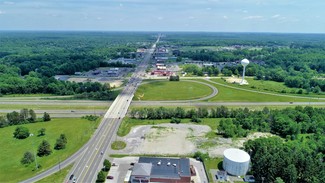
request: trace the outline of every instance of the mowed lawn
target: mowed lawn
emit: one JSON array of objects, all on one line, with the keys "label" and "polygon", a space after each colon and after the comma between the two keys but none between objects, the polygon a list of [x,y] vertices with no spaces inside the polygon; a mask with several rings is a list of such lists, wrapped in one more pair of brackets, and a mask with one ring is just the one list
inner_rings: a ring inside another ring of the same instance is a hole
[{"label": "mowed lawn", "polygon": [[151,82],[141,85],[136,92],[134,99],[135,100],[148,100],[153,100],[157,101],[162,100],[183,100],[196,99],[207,96],[212,93],[212,89],[209,87],[203,84],[186,81],[178,81],[173,82],[169,81],[153,81],[155,82]]},{"label": "mowed lawn", "polygon": [[[217,95],[209,100],[209,101],[214,102],[316,102],[320,100],[315,99],[303,98],[299,98],[295,96],[279,96],[268,94],[259,93],[253,92],[257,90],[250,89],[248,89],[252,91],[246,91],[230,87],[238,87],[236,86],[232,86],[232,85],[229,87],[216,84],[206,81],[202,80],[200,81],[206,82],[216,87],[219,91]],[[224,84],[221,80],[215,79],[210,80],[213,81],[217,83]],[[272,93],[273,92],[264,91],[270,93]],[[279,94],[277,93],[273,93],[274,94]]]},{"label": "mowed lawn", "polygon": [[[17,126],[13,126],[2,128],[0,128],[0,145],[1,149],[0,158],[0,182],[16,182],[21,181],[39,173],[64,160],[75,152],[85,144],[89,139],[100,122],[92,122],[85,119],[77,118],[56,118],[58,119],[53,119],[49,122],[43,122],[21,125],[27,127],[34,136],[31,136],[25,139],[20,140],[13,138],[13,132]],[[20,161],[26,151],[36,152],[42,140],[46,140],[50,143],[52,151],[51,155],[43,157],[37,157],[37,163],[42,167],[35,172],[35,162],[27,166],[21,164]],[[67,142],[66,149],[57,151],[53,149],[56,139],[63,133],[67,136]],[[45,136],[38,136],[38,131],[42,128],[46,128]]]},{"label": "mowed lawn", "polygon": [[302,88],[303,94],[295,94],[301,89],[299,88],[290,88],[285,85],[284,82],[267,81],[263,80],[256,80],[253,78],[244,78],[248,81],[249,85],[241,85],[229,83],[219,78],[217,79],[212,79],[213,81],[235,87],[240,88],[248,89],[253,90],[261,91],[265,92],[291,95],[307,97],[317,97],[315,98],[321,97],[325,97],[325,95],[323,94],[316,94],[311,92],[308,94],[306,94],[306,90]]}]

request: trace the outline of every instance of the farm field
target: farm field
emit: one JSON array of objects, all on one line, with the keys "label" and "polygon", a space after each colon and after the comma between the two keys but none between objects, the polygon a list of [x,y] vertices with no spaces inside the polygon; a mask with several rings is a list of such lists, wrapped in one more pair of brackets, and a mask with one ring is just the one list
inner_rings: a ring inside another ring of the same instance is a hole
[{"label": "farm field", "polygon": [[205,85],[198,83],[182,81],[178,82],[162,81],[157,81],[155,82],[151,82],[141,85],[140,86],[136,92],[134,99],[137,100],[185,100],[196,99],[207,96],[212,93],[212,89]]},{"label": "farm field", "polygon": [[[0,155],[0,160],[1,162],[0,167],[1,171],[0,176],[0,182],[17,182],[23,180],[49,168],[50,167],[67,158],[81,148],[83,144],[87,142],[95,130],[99,122],[92,122],[85,119],[77,118],[72,119],[70,118],[61,118],[57,119],[53,119],[49,122],[43,122],[20,125],[27,127],[31,133],[35,135],[22,140],[20,140],[13,138],[13,132],[17,126],[13,126],[2,128],[0,130],[0,144],[2,151]],[[37,163],[42,166],[35,172],[35,162],[27,166],[22,165],[20,161],[26,151],[36,152],[38,147],[42,140],[46,140],[50,143],[52,151],[51,155],[43,157],[37,157]],[[54,150],[53,148],[56,140],[62,133],[66,135],[67,139],[67,145],[65,150]],[[46,129],[44,136],[38,136],[38,131],[42,128]]]}]

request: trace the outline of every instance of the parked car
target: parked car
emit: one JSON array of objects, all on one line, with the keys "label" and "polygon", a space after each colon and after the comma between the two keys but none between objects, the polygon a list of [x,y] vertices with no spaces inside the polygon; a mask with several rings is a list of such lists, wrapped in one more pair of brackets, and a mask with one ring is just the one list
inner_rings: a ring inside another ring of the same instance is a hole
[{"label": "parked car", "polygon": [[107,176],[107,179],[114,179],[114,177],[112,176]]}]

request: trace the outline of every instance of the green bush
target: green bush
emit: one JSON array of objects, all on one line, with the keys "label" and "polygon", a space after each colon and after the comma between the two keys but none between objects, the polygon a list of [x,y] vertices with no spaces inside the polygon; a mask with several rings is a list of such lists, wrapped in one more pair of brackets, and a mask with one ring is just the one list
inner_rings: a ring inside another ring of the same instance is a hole
[{"label": "green bush", "polygon": [[28,137],[29,137],[30,133],[29,134],[29,129],[25,127],[21,126],[18,126],[15,130],[15,132],[13,134],[15,138],[20,139],[24,139]]}]

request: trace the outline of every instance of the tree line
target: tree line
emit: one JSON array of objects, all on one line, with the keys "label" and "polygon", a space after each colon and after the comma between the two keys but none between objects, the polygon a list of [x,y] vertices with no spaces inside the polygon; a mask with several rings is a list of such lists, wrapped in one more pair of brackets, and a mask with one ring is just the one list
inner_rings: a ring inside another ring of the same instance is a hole
[{"label": "tree line", "polygon": [[191,121],[197,121],[196,118],[226,118],[221,120],[218,128],[218,132],[226,137],[245,137],[250,132],[258,131],[261,132],[269,132],[280,136],[284,138],[295,139],[298,134],[303,134],[316,133],[325,134],[325,112],[324,108],[314,108],[310,106],[303,107],[301,106],[297,106],[293,108],[278,109],[272,110],[266,107],[261,111],[255,110],[250,110],[246,108],[229,109],[224,106],[209,109],[205,108],[201,108],[186,110],[180,107],[172,108],[158,107],[160,108],[135,108],[130,111],[130,117],[138,119],[168,119],[177,118],[182,119],[187,118],[194,119]]},{"label": "tree line", "polygon": [[66,81],[62,81],[58,80],[53,77],[45,77],[38,73],[33,71],[23,77],[19,75],[19,68],[2,64],[0,64],[0,95],[13,94],[35,94],[42,93],[46,94],[65,95],[76,95],[77,98],[103,99],[109,99],[113,98],[113,93],[110,89],[110,86],[106,84],[101,84],[97,82],[91,82],[79,83]]},{"label": "tree line", "polygon": [[[20,112],[15,111],[7,113],[5,116],[0,116],[0,128],[6,127],[8,126],[24,124],[33,123],[38,121],[37,118],[36,114],[33,109],[29,109],[23,108],[25,109],[21,109]],[[40,121],[44,121],[44,122],[52,120],[49,114],[45,112],[44,113],[42,119],[38,120]]]}]

